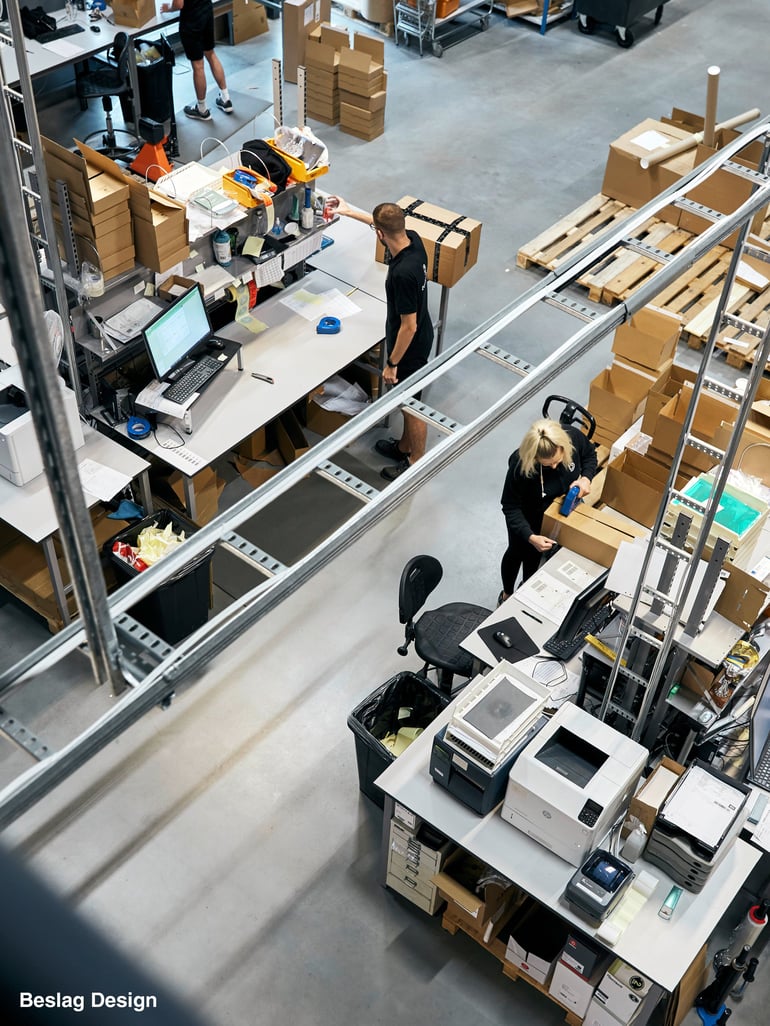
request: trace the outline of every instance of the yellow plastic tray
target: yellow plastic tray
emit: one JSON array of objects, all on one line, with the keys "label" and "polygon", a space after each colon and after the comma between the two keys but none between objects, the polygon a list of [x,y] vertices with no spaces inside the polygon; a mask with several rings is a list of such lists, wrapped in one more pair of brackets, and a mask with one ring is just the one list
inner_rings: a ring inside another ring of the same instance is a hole
[{"label": "yellow plastic tray", "polygon": [[277,152],[290,166],[293,179],[298,182],[311,182],[329,171],[329,165],[320,166],[309,171],[301,160],[287,154],[276,145],[273,139],[266,139],[267,144]]}]

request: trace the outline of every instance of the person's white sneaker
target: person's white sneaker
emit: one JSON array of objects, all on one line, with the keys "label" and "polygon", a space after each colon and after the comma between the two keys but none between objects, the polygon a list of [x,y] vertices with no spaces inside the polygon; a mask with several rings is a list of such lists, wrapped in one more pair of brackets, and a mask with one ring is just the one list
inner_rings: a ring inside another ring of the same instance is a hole
[{"label": "person's white sneaker", "polygon": [[216,105],[225,113],[229,115],[233,114],[233,105],[231,99],[225,100],[220,96],[216,98]]}]

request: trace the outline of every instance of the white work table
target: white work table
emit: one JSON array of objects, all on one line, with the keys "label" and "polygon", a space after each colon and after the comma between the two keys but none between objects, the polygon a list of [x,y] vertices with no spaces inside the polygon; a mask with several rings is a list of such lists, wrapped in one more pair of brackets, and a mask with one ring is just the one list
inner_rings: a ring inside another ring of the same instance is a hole
[{"label": "white work table", "polygon": [[[235,321],[217,333],[221,336],[241,342],[244,371],[237,371],[235,361],[220,373],[192,408],[194,431],[189,435],[182,435],[183,445],[178,448],[163,447],[153,434],[135,444],[184,473],[186,482],[197,472],[266,424],[380,341],[385,326],[385,303],[363,292],[353,291],[348,297],[360,310],[342,319],[341,332],[333,335],[316,334],[316,324],[325,311],[323,304],[319,304],[317,317],[309,321],[280,301],[300,291],[321,294],[340,287],[339,281],[320,271],[315,271],[252,310],[254,317],[269,327],[256,336]],[[174,444],[174,430],[159,424],[157,434],[166,445]],[[271,384],[251,377],[252,371],[271,377],[275,383]]]},{"label": "white work table", "polygon": [[367,224],[347,217],[340,217],[333,225],[327,234],[334,239],[333,244],[308,257],[308,264],[380,300],[385,301],[385,281],[387,273],[386,265],[374,261],[376,237]]},{"label": "white work table", "polygon": [[[59,526],[46,475],[42,474],[20,487],[0,477],[0,519],[34,542],[40,544],[44,552],[59,613],[65,625],[70,621],[66,595],[53,542],[53,537]],[[84,445],[74,452],[77,464],[86,458],[102,464],[132,479],[139,477],[142,493],[142,500],[147,512],[153,512],[146,472],[149,464],[141,457],[89,427],[83,426]],[[99,499],[90,493],[83,492],[88,509],[95,506]],[[116,534],[120,529],[120,522],[116,522]]]},{"label": "white work table", "polygon": [[[509,878],[512,882],[588,936],[595,936],[595,931],[560,899],[575,868],[502,819],[498,807],[484,817],[478,816],[430,778],[429,763],[433,736],[451,717],[453,703],[376,779],[386,796],[384,841],[386,845],[392,802],[398,802],[466,850]],[[734,843],[699,894],[684,892],[671,921],[665,922],[656,914],[674,882],[662,870],[639,859],[634,866],[635,871],[646,870],[659,880],[654,892],[611,951],[671,993],[719,922],[762,853],[740,839]]]}]

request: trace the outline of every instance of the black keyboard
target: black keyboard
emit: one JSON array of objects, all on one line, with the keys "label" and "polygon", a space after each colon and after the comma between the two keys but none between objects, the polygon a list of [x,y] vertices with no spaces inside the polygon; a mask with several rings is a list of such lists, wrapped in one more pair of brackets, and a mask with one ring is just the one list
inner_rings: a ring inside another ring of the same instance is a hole
[{"label": "black keyboard", "polygon": [[770,743],[765,748],[759,761],[755,769],[752,774],[752,781],[761,787],[770,790]]},{"label": "black keyboard", "polygon": [[579,628],[572,637],[560,638],[558,631],[543,645],[543,649],[554,656],[566,660],[572,658],[583,646],[587,634],[597,634],[617,614],[611,602],[606,602],[593,611],[581,624]]},{"label": "black keyboard", "polygon": [[180,378],[163,394],[163,398],[178,403],[183,403],[194,393],[200,391],[201,387],[211,379],[222,367],[221,361],[209,356],[204,356],[197,361],[195,365]]},{"label": "black keyboard", "polygon": [[76,24],[67,24],[53,31],[43,33],[36,36],[36,41],[42,43],[46,43],[86,31],[83,26]]}]

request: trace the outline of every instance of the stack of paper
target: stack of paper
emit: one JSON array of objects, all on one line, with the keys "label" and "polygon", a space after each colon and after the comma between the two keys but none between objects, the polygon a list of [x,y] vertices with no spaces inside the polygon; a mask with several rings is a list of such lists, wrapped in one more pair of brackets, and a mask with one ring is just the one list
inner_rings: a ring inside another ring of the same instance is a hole
[{"label": "stack of paper", "polygon": [[141,298],[107,320],[103,322],[102,327],[105,336],[117,342],[124,344],[139,336],[144,328],[160,313],[162,308],[148,298]]}]

